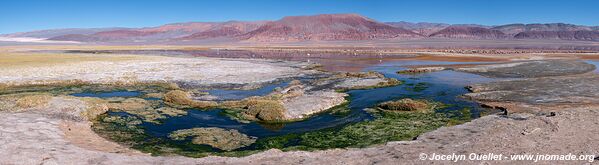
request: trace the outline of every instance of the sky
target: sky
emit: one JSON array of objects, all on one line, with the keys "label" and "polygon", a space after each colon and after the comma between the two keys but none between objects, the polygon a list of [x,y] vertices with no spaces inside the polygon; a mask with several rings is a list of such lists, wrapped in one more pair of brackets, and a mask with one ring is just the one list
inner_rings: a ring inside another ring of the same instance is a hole
[{"label": "sky", "polygon": [[496,25],[515,23],[550,23],[559,22],[595,26],[599,26],[599,0],[593,0],[160,0],[0,0],[0,34],[37,30],[63,28],[122,27],[147,27],[180,22],[213,22],[233,20],[247,21],[262,20],[276,20],[286,16],[323,14],[346,13],[356,13],[383,22],[405,21],[412,22],[431,22],[457,24],[473,24]]}]

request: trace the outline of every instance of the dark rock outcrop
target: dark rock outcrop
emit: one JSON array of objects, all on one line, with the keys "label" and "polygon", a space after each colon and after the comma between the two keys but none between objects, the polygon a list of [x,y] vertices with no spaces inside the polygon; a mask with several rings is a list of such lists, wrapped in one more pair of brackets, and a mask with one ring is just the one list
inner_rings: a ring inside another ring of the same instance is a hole
[{"label": "dark rock outcrop", "polygon": [[387,22],[385,23],[395,27],[398,27],[413,31],[413,32],[421,34],[425,36],[429,36],[431,34],[448,27],[450,26],[450,24],[440,23],[432,23],[424,22],[414,23],[402,21],[400,22]]},{"label": "dark rock outcrop", "polygon": [[508,37],[501,31],[489,29],[481,27],[467,26],[451,26],[444,29],[429,35],[429,37],[444,38],[449,38],[472,39],[504,39]]},{"label": "dark rock outcrop", "polygon": [[530,39],[551,40],[568,40],[591,41],[599,41],[599,31],[530,31],[528,32],[522,32],[515,35],[514,38],[519,39]]},{"label": "dark rock outcrop", "polygon": [[550,23],[548,24],[512,24],[497,26],[492,28],[492,29],[501,31],[506,34],[513,36],[519,33],[525,32],[538,31],[573,31],[592,30],[592,28],[590,27],[570,24],[558,23]]}]

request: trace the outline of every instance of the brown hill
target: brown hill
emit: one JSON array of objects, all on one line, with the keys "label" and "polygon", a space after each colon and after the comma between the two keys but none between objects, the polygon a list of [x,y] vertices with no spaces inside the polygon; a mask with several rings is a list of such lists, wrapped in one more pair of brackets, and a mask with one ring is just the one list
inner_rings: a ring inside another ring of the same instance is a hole
[{"label": "brown hill", "polygon": [[189,23],[183,23],[169,24],[156,27],[141,28],[133,29],[122,29],[102,31],[97,33],[82,35],[84,34],[68,34],[54,37],[47,39],[50,40],[70,41],[89,42],[99,42],[122,41],[131,41],[136,40],[147,41],[151,40],[153,41],[166,40],[187,36],[197,32],[204,31],[210,29],[221,23],[203,22],[191,22]]},{"label": "brown hill", "polygon": [[69,41],[86,42],[95,42],[102,41],[102,39],[88,35],[80,34],[65,34],[67,35],[62,35],[50,38],[47,40],[60,41]]},{"label": "brown hill", "polygon": [[583,30],[579,31],[534,31],[522,32],[515,35],[514,38],[519,39],[540,39],[545,40],[549,39],[556,40],[569,40],[590,41],[599,41],[599,32],[597,31],[592,31]]},{"label": "brown hill", "polygon": [[481,27],[467,26],[451,26],[446,28],[429,35],[429,37],[444,38],[448,38],[471,39],[503,39],[507,37],[504,33],[498,30],[489,29]]},{"label": "brown hill", "polygon": [[125,39],[129,38],[146,36],[155,34],[160,32],[143,31],[139,30],[116,30],[112,31],[109,31],[99,32],[92,35],[91,36],[99,38],[114,39]]},{"label": "brown hill", "polygon": [[358,40],[381,39],[413,37],[420,37],[421,35],[405,29],[391,26],[386,24],[380,23],[362,16],[354,14],[322,14],[324,15],[304,16],[295,16],[285,17],[280,20],[268,23],[255,30],[240,36],[239,39],[254,41],[306,41],[310,40],[314,41],[323,40]]}]

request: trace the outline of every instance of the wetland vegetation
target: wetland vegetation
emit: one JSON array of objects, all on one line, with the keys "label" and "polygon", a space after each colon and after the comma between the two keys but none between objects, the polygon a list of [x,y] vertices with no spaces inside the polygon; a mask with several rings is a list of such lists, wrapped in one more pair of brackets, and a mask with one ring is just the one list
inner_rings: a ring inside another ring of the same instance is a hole
[{"label": "wetland vegetation", "polygon": [[[460,124],[480,116],[482,111],[477,104],[456,98],[467,91],[461,85],[449,84],[438,80],[448,75],[461,75],[455,72],[447,71],[414,75],[404,75],[395,73],[398,66],[389,67],[381,66],[366,69],[361,73],[344,72],[289,81],[268,83],[264,87],[249,90],[229,89],[205,89],[181,88],[177,83],[147,82],[96,84],[79,81],[65,81],[41,85],[1,86],[0,107],[8,109],[31,109],[63,99],[77,100],[88,108],[76,112],[85,118],[75,120],[88,120],[92,122],[92,130],[104,138],[137,150],[155,155],[180,155],[194,157],[201,157],[211,155],[234,156],[242,156],[274,148],[286,151],[293,150],[318,150],[336,148],[363,147],[382,144],[392,141],[411,140],[426,132],[445,126]],[[308,114],[299,118],[290,118],[288,112],[291,100],[304,99],[303,104],[314,104],[311,100],[325,99],[330,95],[342,98],[339,102],[326,106],[326,110]],[[12,101],[16,104],[4,104]]]},{"label": "wetland vegetation", "polygon": [[[338,91],[348,93],[347,102],[329,109],[304,120],[296,121],[282,121],[284,108],[280,103],[281,98],[289,97],[295,92],[281,93],[276,92],[283,90],[293,91],[294,86],[301,85],[300,81],[289,82],[285,88],[278,88],[267,94],[236,100],[219,101],[209,106],[196,106],[197,100],[191,100],[189,94],[183,91],[167,92],[163,98],[166,106],[180,108],[189,113],[164,119],[159,123],[148,122],[135,113],[120,113],[112,111],[102,115],[94,122],[93,130],[104,137],[141,151],[158,155],[170,155],[174,154],[195,157],[201,157],[209,155],[234,156],[242,156],[274,148],[286,151],[295,150],[318,150],[335,148],[364,147],[381,144],[392,141],[411,140],[426,132],[434,130],[440,127],[461,124],[479,116],[484,111],[476,104],[456,98],[457,94],[466,93],[465,89],[456,86],[430,81],[441,77],[426,75],[400,75],[390,71],[372,68],[381,73],[373,72],[350,76],[355,77],[377,75],[407,81],[402,85],[368,88],[346,89]],[[436,73],[443,76],[452,70]],[[374,100],[368,100],[373,94],[377,94]],[[319,123],[319,126],[311,126],[311,123]],[[320,81],[328,81],[335,78],[328,78]],[[400,94],[387,91],[401,91]],[[191,122],[183,126],[182,122]]]}]

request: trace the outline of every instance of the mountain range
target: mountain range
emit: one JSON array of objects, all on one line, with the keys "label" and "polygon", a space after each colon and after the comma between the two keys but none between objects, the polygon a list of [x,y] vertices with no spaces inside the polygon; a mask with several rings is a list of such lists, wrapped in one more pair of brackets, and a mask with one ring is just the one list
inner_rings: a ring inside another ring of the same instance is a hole
[{"label": "mountain range", "polygon": [[326,41],[382,40],[435,38],[462,39],[504,40],[515,39],[552,40],[585,41],[599,41],[599,26],[587,26],[559,23],[537,24],[512,24],[496,26],[489,26],[473,24],[418,23],[402,22],[381,22],[356,14],[322,14],[309,16],[290,16],[274,21],[239,21],[217,22],[196,22],[168,24],[156,27],[134,28],[98,28],[62,29],[35,31],[0,35],[5,38],[38,38],[53,41],[66,41],[100,43],[107,42],[154,42],[158,41],[171,42],[199,41],[212,40],[262,42]]}]

